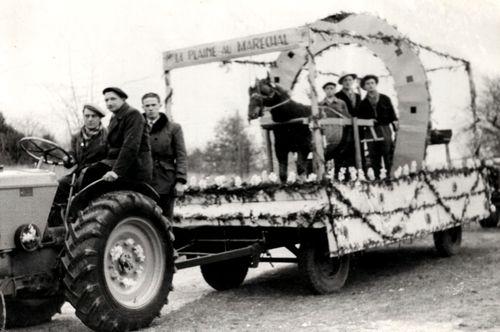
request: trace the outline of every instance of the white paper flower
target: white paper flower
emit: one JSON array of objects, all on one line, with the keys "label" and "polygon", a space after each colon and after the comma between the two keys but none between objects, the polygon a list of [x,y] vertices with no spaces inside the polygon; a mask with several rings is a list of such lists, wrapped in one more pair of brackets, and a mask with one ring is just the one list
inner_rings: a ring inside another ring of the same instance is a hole
[{"label": "white paper flower", "polygon": [[481,167],[481,160],[476,158],[475,161],[475,166],[477,167]]},{"label": "white paper flower", "polygon": [[400,166],[395,170],[394,174],[395,178],[397,178],[401,177],[402,173],[402,168]]},{"label": "white paper flower", "polygon": [[346,172],[346,168],[345,167],[341,167],[339,171],[339,173],[345,174]]},{"label": "white paper flower", "polygon": [[271,172],[268,177],[269,181],[273,183],[277,183],[278,181],[279,180],[277,175],[273,172]]},{"label": "white paper flower", "polygon": [[490,167],[494,165],[494,164],[493,160],[489,159],[485,161],[485,165]]},{"label": "white paper flower", "polygon": [[379,178],[382,180],[386,178],[387,176],[387,170],[384,168],[383,167],[380,171]]},{"label": "white paper flower", "polygon": [[368,179],[372,181],[376,179],[375,174],[373,168],[370,167],[367,171],[367,172],[366,176],[367,174]]},{"label": "white paper flower", "polygon": [[295,183],[297,180],[297,176],[294,172],[290,172],[288,175],[287,179],[287,183]]},{"label": "white paper flower", "polygon": [[257,186],[257,185],[261,184],[262,180],[260,176],[256,175],[253,175],[250,180],[250,184],[253,186]]},{"label": "white paper flower", "polygon": [[138,244],[133,247],[133,251],[136,256],[136,260],[139,262],[144,262],[146,257],[145,256],[143,247],[140,245]]},{"label": "white paper flower", "polygon": [[408,176],[410,173],[410,169],[408,165],[406,164],[405,164],[402,169],[402,173],[404,176]]},{"label": "white paper flower", "polygon": [[223,175],[215,177],[214,181],[215,183],[218,187],[222,187],[224,186],[226,181],[226,177]]},{"label": "white paper flower", "polygon": [[203,189],[207,188],[208,184],[207,180],[203,179],[201,179],[198,184],[198,185],[200,188],[200,189],[204,190]]},{"label": "white paper flower", "polygon": [[306,180],[308,182],[313,182],[317,180],[317,175],[314,173],[310,173],[312,174],[309,174]]},{"label": "white paper flower", "polygon": [[357,172],[355,168],[354,167],[350,167],[349,170],[350,180],[352,181],[356,181],[357,179]]},{"label": "white paper flower", "polygon": [[234,186],[238,188],[240,188],[242,185],[242,181],[241,177],[237,176],[234,179]]},{"label": "white paper flower", "polygon": [[341,181],[341,182],[345,180],[345,174],[343,172],[339,172],[338,176],[338,180]]},{"label": "white paper flower", "polygon": [[359,181],[360,180],[361,181],[365,181],[366,179],[364,171],[362,169],[358,169],[357,172]]},{"label": "white paper flower", "polygon": [[264,169],[261,173],[261,176],[262,182],[268,182],[269,180],[269,176],[267,171],[265,170]]},{"label": "white paper flower", "polygon": [[413,160],[410,165],[410,173],[417,173],[417,162],[414,160]]}]

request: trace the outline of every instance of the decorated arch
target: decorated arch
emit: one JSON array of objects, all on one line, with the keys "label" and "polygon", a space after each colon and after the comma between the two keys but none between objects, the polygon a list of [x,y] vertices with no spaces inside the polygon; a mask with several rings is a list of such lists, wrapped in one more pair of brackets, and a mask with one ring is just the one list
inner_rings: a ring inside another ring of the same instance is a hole
[{"label": "decorated arch", "polygon": [[[398,107],[400,122],[400,130],[398,134],[394,156],[394,168],[408,164],[415,160],[419,163],[424,160],[431,105],[425,69],[420,60],[417,51],[403,35],[385,21],[375,16],[366,14],[338,14],[318,21],[308,26],[311,40],[309,49],[315,56],[335,45],[356,44],[366,47],[383,61],[387,69],[394,79],[398,102]],[[276,67],[271,68],[271,76],[274,81],[287,89],[292,90],[300,73],[304,68],[308,52],[306,48],[298,48],[291,51],[282,51],[276,62]]]}]

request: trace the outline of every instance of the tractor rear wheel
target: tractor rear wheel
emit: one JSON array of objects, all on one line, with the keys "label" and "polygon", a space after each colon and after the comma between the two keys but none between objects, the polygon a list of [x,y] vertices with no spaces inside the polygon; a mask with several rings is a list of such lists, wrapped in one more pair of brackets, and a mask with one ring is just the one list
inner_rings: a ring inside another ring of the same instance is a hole
[{"label": "tractor rear wheel", "polygon": [[313,292],[317,294],[327,294],[337,291],[344,286],[348,276],[350,264],[350,256],[346,255],[335,257],[330,257],[327,246],[310,243],[305,243],[300,246],[298,257],[298,263],[299,269],[306,283]]},{"label": "tractor rear wheel", "polygon": [[209,264],[201,265],[200,267],[202,275],[205,281],[213,288],[220,291],[226,290],[240,286],[243,282],[247,274],[250,264],[250,259],[247,257],[243,257]]},{"label": "tractor rear wheel", "polygon": [[50,298],[30,299],[5,298],[6,328],[23,327],[38,325],[43,323],[50,322],[52,317],[57,313],[59,313],[64,302],[64,296],[61,295]]},{"label": "tractor rear wheel", "polygon": [[153,200],[139,193],[124,191],[107,193],[91,203],[80,215],[75,223],[69,225],[69,233],[66,240],[66,248],[62,261],[65,271],[64,281],[67,299],[76,308],[76,314],[86,326],[98,331],[123,331],[140,329],[149,326],[152,320],[159,315],[161,309],[166,302],[168,294],[171,289],[174,267],[173,235],[169,221],[161,215],[161,210]]},{"label": "tractor rear wheel", "polygon": [[457,226],[452,228],[441,231],[435,232],[433,233],[434,243],[437,251],[439,255],[444,257],[448,257],[452,256],[456,254],[460,251],[461,242],[462,238],[462,226]]}]

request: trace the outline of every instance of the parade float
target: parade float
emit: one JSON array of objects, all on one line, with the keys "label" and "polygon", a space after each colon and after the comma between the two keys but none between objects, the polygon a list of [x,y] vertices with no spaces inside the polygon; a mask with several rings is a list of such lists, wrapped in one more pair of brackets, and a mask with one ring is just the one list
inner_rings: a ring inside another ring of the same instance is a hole
[{"label": "parade float", "polygon": [[[172,94],[170,73],[172,69],[214,62],[258,63],[235,58],[280,51],[278,58],[270,63],[267,81],[267,89],[283,98],[268,98],[262,93],[262,81],[256,80],[256,87],[250,89],[249,119],[258,118],[265,133],[269,170],[245,180],[221,176],[191,182],[184,196],[178,200],[173,224],[179,258],[176,264],[178,268],[200,265],[205,280],[216,289],[235,287],[243,281],[249,267],[262,262],[297,262],[309,286],[317,293],[327,293],[341,288],[348,275],[350,254],[432,234],[438,253],[448,256],[459,252],[463,224],[486,219],[491,213],[488,167],[475,157],[452,163],[448,147],[452,134],[451,130],[433,130],[430,124],[431,99],[426,71],[419,57],[419,50],[424,49],[463,65],[471,94],[469,110],[475,120],[475,91],[470,65],[468,61],[411,41],[382,19],[371,15],[341,13],[300,27],[169,51],[163,54],[168,112]],[[315,58],[328,48],[353,44],[363,46],[381,59],[394,80],[400,126],[395,142],[392,170],[383,169],[377,172],[362,165],[367,146],[376,143],[376,133],[369,139],[359,136],[359,130],[373,130],[373,120],[319,117]],[[311,130],[314,173],[300,179],[293,173],[289,174],[286,182],[280,181],[273,168],[273,134],[277,136],[277,128],[300,123]],[[322,132],[326,126],[334,126],[340,131],[350,126],[354,142],[356,164],[348,168],[337,169],[324,161],[324,142]],[[286,92],[292,90],[303,70],[308,70],[307,76],[310,87],[310,116],[274,121],[273,111],[286,112],[293,102]],[[443,144],[446,161],[439,165],[425,166],[426,148],[433,144]],[[286,247],[295,257],[273,257],[268,254],[268,249]]]}]

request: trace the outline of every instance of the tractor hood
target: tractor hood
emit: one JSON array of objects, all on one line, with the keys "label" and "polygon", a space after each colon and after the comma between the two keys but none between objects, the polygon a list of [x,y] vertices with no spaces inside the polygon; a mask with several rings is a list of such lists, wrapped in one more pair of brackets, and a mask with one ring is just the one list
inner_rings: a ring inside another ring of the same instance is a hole
[{"label": "tractor hood", "polygon": [[31,187],[36,187],[57,186],[58,182],[55,173],[47,170],[37,169],[22,169],[8,170],[0,170],[0,189],[12,188]]}]

